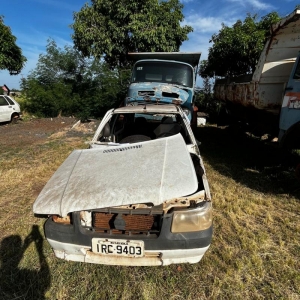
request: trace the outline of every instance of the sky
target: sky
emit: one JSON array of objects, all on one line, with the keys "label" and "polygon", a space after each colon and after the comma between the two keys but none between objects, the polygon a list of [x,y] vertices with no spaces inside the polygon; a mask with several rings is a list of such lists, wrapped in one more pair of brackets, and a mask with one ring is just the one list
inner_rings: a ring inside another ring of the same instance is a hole
[{"label": "sky", "polygon": [[[23,54],[27,59],[26,65],[19,75],[9,75],[8,71],[0,70],[0,86],[5,84],[11,89],[20,87],[20,81],[22,77],[26,78],[30,71],[34,69],[40,55],[46,52],[47,39],[52,38],[60,48],[73,44],[71,39],[72,31],[70,26],[73,22],[73,13],[80,10],[88,0],[0,0],[1,4],[0,9],[0,15],[4,16],[4,24],[10,27],[13,34],[17,39],[16,43],[22,50]],[[222,23],[228,26],[232,25],[239,19],[244,20],[247,13],[256,14],[263,16],[273,11],[277,11],[280,16],[284,17],[293,11],[300,0],[180,0],[184,5],[183,13],[185,17],[182,25],[191,25],[195,30],[189,34],[189,40],[184,42],[179,51],[186,52],[201,52],[201,59],[207,59],[208,50],[211,45],[209,41],[212,35],[220,30]]]}]

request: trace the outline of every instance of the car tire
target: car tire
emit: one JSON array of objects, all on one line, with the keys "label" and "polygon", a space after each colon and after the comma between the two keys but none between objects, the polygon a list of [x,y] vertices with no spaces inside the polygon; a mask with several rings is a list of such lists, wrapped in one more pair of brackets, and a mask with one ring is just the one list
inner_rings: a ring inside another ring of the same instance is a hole
[{"label": "car tire", "polygon": [[17,123],[17,121],[19,118],[19,114],[17,113],[13,113],[11,117],[11,123],[13,123],[13,124]]}]

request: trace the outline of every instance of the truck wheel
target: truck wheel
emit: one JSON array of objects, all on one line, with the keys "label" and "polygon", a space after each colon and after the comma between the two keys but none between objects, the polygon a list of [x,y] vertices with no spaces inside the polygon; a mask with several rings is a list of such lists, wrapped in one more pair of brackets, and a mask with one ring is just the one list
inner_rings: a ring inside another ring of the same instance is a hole
[{"label": "truck wheel", "polygon": [[224,126],[229,125],[232,123],[231,121],[230,111],[224,106],[222,106],[217,116],[217,126],[220,127]]}]

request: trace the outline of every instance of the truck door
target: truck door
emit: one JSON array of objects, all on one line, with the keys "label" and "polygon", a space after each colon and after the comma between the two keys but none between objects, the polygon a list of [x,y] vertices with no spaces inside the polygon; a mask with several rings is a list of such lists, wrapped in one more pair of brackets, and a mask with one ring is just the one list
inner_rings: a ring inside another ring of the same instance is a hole
[{"label": "truck door", "polygon": [[299,131],[300,121],[300,57],[299,53],[297,59],[293,67],[288,83],[286,87],[283,99],[280,117],[279,127],[280,129],[279,138],[279,142],[286,138],[287,133],[294,130]]}]

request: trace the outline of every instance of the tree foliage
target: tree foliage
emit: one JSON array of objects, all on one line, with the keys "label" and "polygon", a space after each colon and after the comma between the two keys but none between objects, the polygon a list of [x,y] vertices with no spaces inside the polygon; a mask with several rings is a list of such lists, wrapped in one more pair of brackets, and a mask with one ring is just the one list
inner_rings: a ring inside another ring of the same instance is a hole
[{"label": "tree foliage", "polygon": [[0,70],[8,70],[12,76],[20,73],[26,62],[26,58],[22,54],[21,48],[16,45],[16,37],[12,33],[10,28],[4,24],[3,17],[0,16],[0,42],[1,40],[0,47]]},{"label": "tree foliage", "polygon": [[36,68],[30,73],[28,77],[22,80],[21,87],[26,99],[24,105],[24,109],[39,116],[48,117],[54,117],[59,114],[66,115],[74,115],[84,120],[90,117],[99,117],[103,115],[107,109],[112,107],[118,103],[124,96],[124,88],[116,71],[110,70],[107,64],[95,59],[88,59],[83,57],[81,53],[72,47],[67,46],[62,49],[58,47],[54,40],[49,40],[46,49],[46,54],[40,54]]},{"label": "tree foliage", "polygon": [[213,86],[212,80],[208,77],[207,77],[203,79],[203,88],[201,89],[196,89],[195,96],[195,103],[198,108],[198,111],[203,112],[205,112],[208,116],[210,122],[216,122],[219,111],[220,105],[219,101],[214,98],[212,86]]},{"label": "tree foliage", "polygon": [[192,27],[188,26],[181,26],[180,22],[184,19],[182,12],[183,5],[177,0],[160,1],[156,0],[91,0],[91,5],[85,4],[79,12],[74,14],[74,23],[72,27],[74,31],[73,38],[76,47],[86,56],[93,56],[98,58],[104,55],[104,59],[112,68],[116,66],[122,67],[127,65],[126,56],[128,52],[143,51],[155,52],[156,51],[178,51],[183,41],[188,39],[187,34],[192,31]]},{"label": "tree foliage", "polygon": [[259,19],[257,15],[253,15],[248,14],[244,21],[238,20],[232,27],[226,26],[223,23],[221,29],[218,33],[213,35],[210,41],[214,44],[209,49],[208,59],[201,62],[199,75],[202,77],[225,76],[231,76],[251,73],[254,72],[256,64],[257,63],[266,41],[270,36],[270,26],[280,20],[280,18],[277,12],[273,12]]}]

